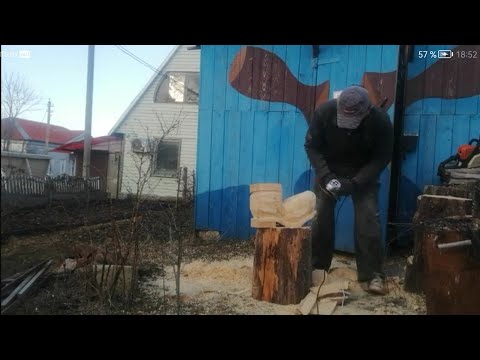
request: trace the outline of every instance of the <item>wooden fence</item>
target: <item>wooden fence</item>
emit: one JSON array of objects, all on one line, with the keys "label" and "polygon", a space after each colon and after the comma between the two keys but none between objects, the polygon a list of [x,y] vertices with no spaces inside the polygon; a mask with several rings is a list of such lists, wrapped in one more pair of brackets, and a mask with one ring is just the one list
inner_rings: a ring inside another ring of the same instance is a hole
[{"label": "wooden fence", "polygon": [[47,204],[54,200],[63,200],[76,199],[88,196],[91,198],[100,198],[105,195],[106,187],[105,179],[98,177],[94,177],[86,178],[70,176],[50,177],[43,178],[33,176],[16,175],[1,178],[1,184],[2,206],[8,204],[17,206]]}]

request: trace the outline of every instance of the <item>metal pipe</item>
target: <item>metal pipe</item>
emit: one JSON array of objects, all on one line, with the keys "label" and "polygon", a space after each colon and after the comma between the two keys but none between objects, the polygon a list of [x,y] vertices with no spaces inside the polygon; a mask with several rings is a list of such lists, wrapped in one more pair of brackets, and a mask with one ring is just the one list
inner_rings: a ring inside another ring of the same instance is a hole
[{"label": "metal pipe", "polygon": [[440,249],[451,248],[467,246],[473,245],[471,240],[462,240],[464,241],[460,241],[451,243],[437,244],[437,247]]}]

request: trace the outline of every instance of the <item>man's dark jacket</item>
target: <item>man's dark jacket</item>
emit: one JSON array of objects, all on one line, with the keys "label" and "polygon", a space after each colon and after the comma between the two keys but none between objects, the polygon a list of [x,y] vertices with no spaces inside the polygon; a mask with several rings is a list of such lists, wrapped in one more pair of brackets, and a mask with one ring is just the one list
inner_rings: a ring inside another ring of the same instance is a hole
[{"label": "man's dark jacket", "polygon": [[340,128],[336,126],[337,103],[336,99],[332,99],[318,107],[315,113],[306,136],[305,147],[308,157],[317,175],[317,179],[323,186],[328,178],[347,178],[352,180],[356,185],[361,186],[373,183],[377,181],[381,173],[391,160],[393,148],[393,128],[387,113],[377,107],[373,107],[368,115],[357,128],[352,130]]}]

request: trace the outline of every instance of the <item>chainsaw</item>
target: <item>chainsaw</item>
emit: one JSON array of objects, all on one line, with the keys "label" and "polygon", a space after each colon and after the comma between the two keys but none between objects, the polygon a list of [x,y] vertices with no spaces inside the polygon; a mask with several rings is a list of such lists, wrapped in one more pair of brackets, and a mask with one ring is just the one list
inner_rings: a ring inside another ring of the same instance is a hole
[{"label": "chainsaw", "polygon": [[447,173],[449,169],[474,168],[480,167],[480,138],[470,140],[468,144],[463,144],[458,147],[457,153],[439,164],[438,169],[437,175],[441,178],[442,182],[448,182],[448,177]]}]

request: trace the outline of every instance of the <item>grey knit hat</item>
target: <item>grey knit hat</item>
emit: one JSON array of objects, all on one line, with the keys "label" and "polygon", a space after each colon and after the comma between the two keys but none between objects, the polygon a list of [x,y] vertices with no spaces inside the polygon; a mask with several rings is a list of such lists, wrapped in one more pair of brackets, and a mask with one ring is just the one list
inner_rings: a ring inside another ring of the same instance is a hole
[{"label": "grey knit hat", "polygon": [[371,108],[371,103],[366,89],[360,86],[350,86],[343,90],[337,101],[337,126],[341,128],[352,129],[356,129],[369,112]]}]

